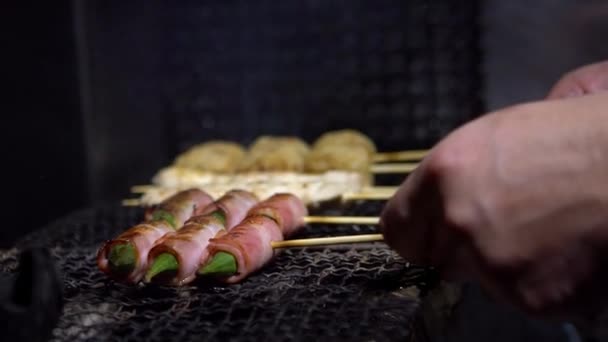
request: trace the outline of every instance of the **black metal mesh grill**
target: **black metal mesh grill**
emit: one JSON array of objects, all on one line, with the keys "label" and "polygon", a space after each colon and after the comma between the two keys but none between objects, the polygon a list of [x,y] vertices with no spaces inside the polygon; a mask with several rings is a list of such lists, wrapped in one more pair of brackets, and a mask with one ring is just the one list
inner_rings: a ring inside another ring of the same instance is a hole
[{"label": "black metal mesh grill", "polygon": [[[424,0],[294,0],[272,1],[223,0],[163,2],[159,25],[163,27],[166,59],[161,64],[160,84],[174,152],[200,141],[218,138],[248,143],[260,134],[295,134],[309,141],[328,130],[348,127],[359,129],[371,137],[382,150],[428,147],[451,129],[481,112],[479,66],[478,1]],[[141,219],[141,210],[111,205],[77,212],[23,239],[15,249],[0,253],[0,270],[14,273],[17,253],[25,248],[39,246],[50,248],[63,276],[65,309],[53,336],[58,340],[339,340],[403,340],[411,336],[411,318],[419,303],[415,289],[423,290],[435,276],[429,271],[408,265],[382,244],[286,250],[268,267],[235,286],[199,284],[178,289],[153,286],[142,287],[126,286],[110,281],[97,270],[94,257],[100,243]],[[373,226],[317,226],[306,228],[299,236],[341,235],[374,232]],[[368,202],[326,212],[339,215],[378,215],[382,204]]]},{"label": "black metal mesh grill", "polygon": [[165,96],[167,116],[174,121],[177,149],[181,150],[197,142],[215,138],[228,139],[248,143],[260,134],[294,134],[311,141],[327,130],[351,127],[362,131],[372,137],[382,150],[428,147],[452,129],[481,112],[481,88],[477,1],[426,0],[392,0],[370,1],[360,0],[260,1],[233,0],[213,2],[189,2],[172,3],[164,18],[168,27]]},{"label": "black metal mesh grill", "polygon": [[[382,244],[296,249],[284,250],[269,266],[240,284],[229,286],[199,283],[179,289],[154,286],[127,286],[109,281],[96,267],[95,254],[100,242],[115,235],[141,218],[142,210],[112,206],[81,211],[27,237],[13,250],[1,254],[0,267],[5,272],[14,272],[17,250],[38,246],[49,247],[63,276],[65,305],[64,312],[54,333],[56,340],[194,340],[201,341],[224,340],[306,340],[311,338],[325,340],[402,340],[410,336],[413,313],[418,307],[418,291],[423,290],[433,278],[431,273],[423,269],[410,266]],[[333,235],[373,232],[375,228],[366,226],[310,226],[300,236]],[[378,213],[381,203],[360,203],[340,212],[344,214],[370,215]],[[334,213],[335,209],[324,209],[324,213]]]}]

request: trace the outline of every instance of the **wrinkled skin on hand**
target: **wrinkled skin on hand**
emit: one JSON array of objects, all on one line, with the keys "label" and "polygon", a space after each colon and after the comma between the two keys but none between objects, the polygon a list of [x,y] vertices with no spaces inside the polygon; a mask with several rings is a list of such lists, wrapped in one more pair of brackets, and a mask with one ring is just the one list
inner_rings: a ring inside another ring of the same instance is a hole
[{"label": "wrinkled skin on hand", "polygon": [[393,198],[387,204],[382,214],[380,227],[388,244],[407,260],[419,264],[435,266],[447,279],[466,279],[479,281],[490,293],[533,314],[551,317],[574,319],[598,309],[608,287],[600,268],[606,265],[608,246],[608,92],[580,97],[519,105],[488,114],[456,130],[435,146],[414,173],[407,178]]}]

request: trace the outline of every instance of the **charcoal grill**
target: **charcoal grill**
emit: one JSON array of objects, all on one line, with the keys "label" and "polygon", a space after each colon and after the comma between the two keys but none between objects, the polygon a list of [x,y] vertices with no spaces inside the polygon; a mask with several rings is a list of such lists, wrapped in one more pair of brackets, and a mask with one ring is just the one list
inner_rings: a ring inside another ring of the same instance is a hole
[{"label": "charcoal grill", "polygon": [[[22,240],[14,250],[3,252],[0,270],[13,273],[17,265],[17,251],[37,247],[51,247],[51,253],[63,277],[65,306],[64,311],[53,334],[57,341],[101,340],[140,341],[194,340],[199,341],[234,340],[245,341],[295,340],[404,340],[412,336],[413,318],[419,304],[419,297],[435,280],[432,270],[410,266],[382,243],[333,247],[293,249],[284,250],[270,265],[240,284],[224,285],[199,282],[183,288],[174,288],[154,285],[130,286],[116,283],[106,278],[96,267],[95,254],[101,242],[140,220],[143,214],[141,209],[109,205],[94,209],[83,210],[60,220]],[[308,226],[299,236],[304,237],[371,233],[377,229],[371,226],[315,226]],[[325,208],[317,210],[325,214],[372,215],[378,213],[382,203],[358,203],[344,209]]]},{"label": "charcoal grill", "polygon": [[[123,197],[130,185],[148,181],[152,173],[178,152],[200,141],[219,138],[248,143],[261,134],[295,134],[309,141],[328,130],[348,127],[360,130],[375,140],[381,150],[429,147],[449,131],[482,112],[478,26],[479,2],[440,0],[351,0],[321,0],[247,1],[243,0],[159,2],[139,1],[114,3],[96,0],[75,3],[86,54],[93,62],[87,69],[88,90],[83,119],[88,135],[90,191],[94,200],[103,201]],[[101,340],[198,341],[231,340],[350,340],[380,341],[407,340],[417,336],[413,318],[422,294],[436,282],[433,271],[409,265],[381,243],[362,245],[284,250],[273,263],[240,284],[228,286],[198,283],[179,289],[155,286],[127,286],[111,282],[96,269],[94,257],[100,243],[140,220],[143,210],[108,204],[73,213],[22,239],[14,249],[0,253],[0,271],[15,273],[19,251],[38,246],[49,248],[63,278],[65,307],[53,335],[57,341]],[[374,226],[321,226],[307,227],[299,237],[376,233]],[[345,207],[327,206],[317,211],[333,215],[379,215],[383,202],[364,202]],[[383,175],[381,184],[396,184],[402,179]]]}]

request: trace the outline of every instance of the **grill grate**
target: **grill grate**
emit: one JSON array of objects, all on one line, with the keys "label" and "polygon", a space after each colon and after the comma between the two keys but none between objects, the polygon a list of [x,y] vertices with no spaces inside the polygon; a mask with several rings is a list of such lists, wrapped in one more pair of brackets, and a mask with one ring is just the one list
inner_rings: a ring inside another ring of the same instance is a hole
[{"label": "grill grate", "polygon": [[[65,306],[63,314],[54,333],[55,340],[159,340],[190,340],[205,341],[233,339],[246,341],[328,339],[353,340],[402,340],[411,335],[412,317],[418,306],[418,293],[425,290],[434,278],[426,269],[409,266],[383,244],[368,244],[355,248],[351,246],[288,249],[279,254],[272,264],[240,284],[230,286],[198,283],[179,289],[155,286],[127,286],[110,281],[96,269],[95,254],[100,242],[117,234],[121,230],[138,221],[142,214],[140,209],[109,206],[77,212],[27,237],[13,250],[0,258],[0,268],[6,272],[14,272],[16,250],[39,246],[49,247],[63,277]],[[308,226],[299,237],[374,232],[374,226]],[[322,213],[353,215],[372,215],[378,213],[382,203],[366,202],[341,210],[323,208]]]},{"label": "grill grate", "polygon": [[163,94],[166,118],[175,125],[176,150],[182,150],[195,143],[216,138],[248,143],[261,134],[292,134],[311,141],[327,130],[349,127],[360,130],[371,137],[383,151],[428,147],[457,126],[481,113],[480,53],[478,27],[479,1],[456,2],[447,0],[395,0],[369,1],[358,0],[258,1],[253,5],[247,0],[171,3],[162,19],[167,28]]}]

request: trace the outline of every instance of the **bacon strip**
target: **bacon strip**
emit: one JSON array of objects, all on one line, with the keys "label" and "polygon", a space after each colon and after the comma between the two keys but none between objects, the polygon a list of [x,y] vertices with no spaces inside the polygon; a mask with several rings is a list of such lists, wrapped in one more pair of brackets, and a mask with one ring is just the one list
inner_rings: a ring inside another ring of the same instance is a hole
[{"label": "bacon strip", "polygon": [[[202,191],[197,189],[190,189],[179,192],[161,203],[158,207],[146,215],[151,219],[154,213],[161,210],[171,215],[174,219],[175,227],[164,220],[152,221],[148,220],[133,227],[124,232],[114,239],[104,243],[99,250],[97,256],[97,263],[100,270],[110,276],[118,280],[134,283],[138,282],[144,276],[147,266],[148,254],[154,243],[168,233],[182,226],[187,219],[194,215],[200,214],[213,200],[209,195]],[[119,244],[127,244],[131,243],[135,250],[137,263],[133,271],[128,274],[115,274],[110,270],[109,265],[108,257],[112,247]]]},{"label": "bacon strip", "polygon": [[274,251],[271,245],[271,241],[282,241],[284,237],[292,234],[303,225],[303,218],[307,213],[306,207],[299,198],[291,194],[276,194],[252,208],[243,222],[222,236],[210,240],[208,250],[210,257],[221,251],[232,254],[236,258],[237,264],[237,274],[222,280],[227,283],[236,283],[260,269],[270,261],[274,255]]},{"label": "bacon strip", "polygon": [[[209,240],[224,232],[231,229],[245,218],[249,210],[258,203],[257,197],[249,192],[238,190],[231,190],[215,202],[209,205],[202,211],[201,215],[193,217],[187,221],[184,227],[177,232],[167,234],[154,245],[148,256],[148,265],[161,253],[171,253],[178,259],[179,268],[177,275],[168,281],[169,284],[181,286],[194,280],[197,271],[202,261],[207,259],[208,254],[207,247]],[[210,214],[220,209],[226,217],[226,226],[219,219]]]},{"label": "bacon strip", "polygon": [[[228,192],[217,201],[209,205],[202,211],[201,215],[209,214],[217,210],[221,210],[224,214],[226,218],[226,228],[231,229],[240,223],[247,215],[250,209],[257,205],[259,201],[258,197],[251,192],[236,189],[238,190],[232,190]],[[191,220],[197,220],[194,216]]]},{"label": "bacon strip", "polygon": [[236,283],[263,267],[268,262],[272,259],[274,252],[271,246],[271,241],[280,241],[284,239],[281,230],[276,221],[267,216],[252,216],[247,218],[239,225],[226,234],[218,238],[211,239],[209,245],[209,255],[213,255],[221,251],[229,253],[234,256],[237,262],[237,274],[224,279],[225,283]]},{"label": "bacon strip", "polygon": [[304,225],[304,217],[308,215],[308,211],[306,206],[301,199],[294,195],[289,193],[278,193],[257,205],[249,212],[248,216],[265,215],[269,216],[278,223],[284,237],[287,237],[291,235]]}]

